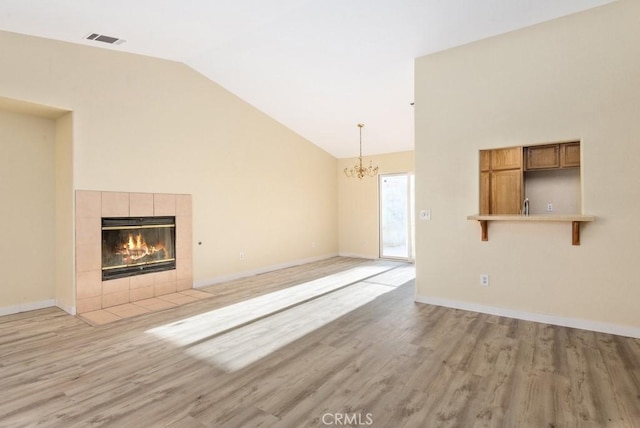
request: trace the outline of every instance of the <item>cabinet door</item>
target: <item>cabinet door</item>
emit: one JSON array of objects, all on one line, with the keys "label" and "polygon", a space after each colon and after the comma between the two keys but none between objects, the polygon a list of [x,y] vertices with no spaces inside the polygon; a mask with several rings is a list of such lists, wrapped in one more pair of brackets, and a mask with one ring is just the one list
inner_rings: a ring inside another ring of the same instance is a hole
[{"label": "cabinet door", "polygon": [[526,150],[526,170],[560,168],[560,151],[558,143],[552,145],[538,146],[528,147]]},{"label": "cabinet door", "polygon": [[566,143],[562,145],[561,156],[561,167],[580,167],[580,145],[579,141],[574,143]]},{"label": "cabinet door", "polygon": [[491,184],[491,193],[490,197],[491,203],[491,214],[521,214],[521,209],[520,205],[522,202],[522,170],[513,170],[511,171],[504,171],[492,172],[490,180]]},{"label": "cabinet door", "polygon": [[481,215],[486,215],[491,214],[490,207],[490,172],[480,172],[480,204],[479,211]]},{"label": "cabinet door", "polygon": [[498,149],[491,150],[491,168],[494,172],[496,170],[519,169],[522,167],[522,147],[514,147],[510,148]]}]

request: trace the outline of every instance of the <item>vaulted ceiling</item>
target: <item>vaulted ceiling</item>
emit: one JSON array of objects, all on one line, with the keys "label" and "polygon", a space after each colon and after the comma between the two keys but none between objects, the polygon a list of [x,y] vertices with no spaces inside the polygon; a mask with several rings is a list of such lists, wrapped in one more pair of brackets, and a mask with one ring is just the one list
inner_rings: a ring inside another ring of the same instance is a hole
[{"label": "vaulted ceiling", "polygon": [[[413,150],[413,60],[417,57],[601,5],[612,0],[258,0],[0,0],[0,29],[74,43],[180,61],[190,66],[338,158],[358,156],[358,123],[363,121],[363,150],[365,155],[409,150]],[[92,32],[126,40],[114,45],[84,38]]]}]

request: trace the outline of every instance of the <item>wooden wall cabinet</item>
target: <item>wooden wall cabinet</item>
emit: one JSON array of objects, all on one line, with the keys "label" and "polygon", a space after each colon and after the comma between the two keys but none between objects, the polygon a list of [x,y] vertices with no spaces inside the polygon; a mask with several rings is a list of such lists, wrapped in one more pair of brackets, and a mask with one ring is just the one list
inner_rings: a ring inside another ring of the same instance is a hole
[{"label": "wooden wall cabinet", "polygon": [[580,167],[580,142],[574,142],[572,143],[565,143],[561,145],[561,167]]},{"label": "wooden wall cabinet", "polygon": [[480,214],[519,214],[522,201],[523,178],[522,157],[522,147],[513,147],[480,151]]},{"label": "wooden wall cabinet", "polygon": [[544,145],[525,147],[524,150],[525,166],[524,170],[527,171],[553,169],[575,167],[580,167],[580,142],[571,142],[569,143],[563,143]]},{"label": "wooden wall cabinet", "polygon": [[553,144],[551,145],[537,146],[527,147],[524,149],[526,162],[526,170],[559,168],[561,163],[560,160],[560,144]]},{"label": "wooden wall cabinet", "polygon": [[490,154],[491,162],[490,166],[492,171],[501,170],[513,170],[522,168],[522,147],[513,147],[509,148],[494,149],[490,150]]}]

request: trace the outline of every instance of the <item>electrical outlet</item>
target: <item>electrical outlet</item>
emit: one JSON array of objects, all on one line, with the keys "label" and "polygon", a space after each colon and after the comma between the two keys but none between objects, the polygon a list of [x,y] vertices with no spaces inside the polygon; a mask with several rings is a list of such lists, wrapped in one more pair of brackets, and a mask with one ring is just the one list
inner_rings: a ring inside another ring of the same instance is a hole
[{"label": "electrical outlet", "polygon": [[553,205],[552,203],[548,203],[547,206],[547,210],[548,212],[552,212],[553,210]]},{"label": "electrical outlet", "polygon": [[481,274],[480,277],[480,285],[486,287],[490,286],[489,285],[489,275],[487,274]]},{"label": "electrical outlet", "polygon": [[244,260],[245,258],[245,253],[241,251],[239,254],[239,258],[240,260]]},{"label": "electrical outlet", "polygon": [[419,214],[421,220],[431,220],[431,211],[427,209],[428,210],[421,210]]}]

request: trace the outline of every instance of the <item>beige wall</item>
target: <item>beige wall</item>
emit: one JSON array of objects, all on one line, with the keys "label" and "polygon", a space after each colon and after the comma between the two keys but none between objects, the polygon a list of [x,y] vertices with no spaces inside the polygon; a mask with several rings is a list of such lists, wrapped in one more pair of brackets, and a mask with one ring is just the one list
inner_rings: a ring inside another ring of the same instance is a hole
[{"label": "beige wall", "polygon": [[[476,308],[552,320],[568,324],[640,335],[637,265],[640,229],[633,224],[640,209],[640,120],[640,57],[638,53],[640,2],[624,0],[589,11],[418,59],[416,63],[416,210],[431,208],[433,220],[417,222],[417,300]],[[569,140],[582,140],[582,212],[596,216],[596,221],[582,228],[582,246],[571,246],[570,224],[510,223],[490,223],[488,242],[480,242],[480,226],[465,217],[478,211],[478,149]],[[482,288],[479,284],[480,273],[490,274],[490,287]]]},{"label": "beige wall", "polygon": [[[62,107],[73,112],[72,151],[65,147],[63,158],[73,158],[73,170],[65,172],[61,182],[63,199],[70,197],[64,181],[72,178],[74,190],[193,194],[194,281],[200,285],[238,274],[337,254],[337,198],[336,159],[322,150],[183,64],[107,50],[0,32],[0,50],[3,54],[3,66],[0,70],[0,96],[35,103]],[[240,251],[245,252],[245,260],[238,259]]]},{"label": "beige wall", "polygon": [[0,211],[0,223],[2,230],[0,241],[0,266],[3,276],[0,288],[0,314],[53,304],[55,297],[55,263],[56,257],[55,234],[55,120],[0,110],[0,193],[3,199]]},{"label": "beige wall", "polygon": [[[525,188],[524,197],[528,198],[530,203],[530,215],[548,214],[563,215],[581,214],[582,209],[581,198],[581,185],[580,168],[566,168],[566,169],[535,171],[531,171],[525,172]],[[547,206],[550,202],[552,205],[552,212],[548,213]]]},{"label": "beige wall", "polygon": [[[339,159],[337,171],[339,219],[339,255],[372,258],[379,258],[379,218],[378,195],[378,178],[365,177],[361,180],[354,178],[347,178],[343,172],[345,168],[351,168],[358,162],[358,158]],[[379,166],[379,174],[400,173],[412,173],[414,169],[414,151],[371,156],[363,158],[363,164],[368,167],[370,159]]]},{"label": "beige wall", "polygon": [[69,112],[59,117],[56,121],[55,159],[56,215],[55,222],[56,244],[56,305],[73,314],[76,298],[74,262],[75,264],[74,218],[73,161],[73,113]]}]

